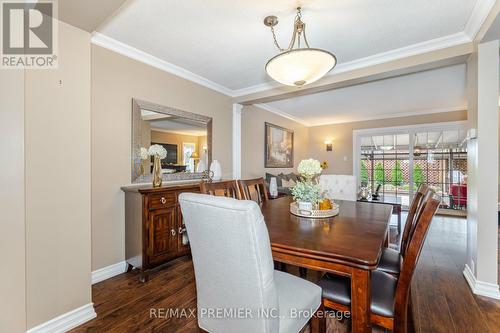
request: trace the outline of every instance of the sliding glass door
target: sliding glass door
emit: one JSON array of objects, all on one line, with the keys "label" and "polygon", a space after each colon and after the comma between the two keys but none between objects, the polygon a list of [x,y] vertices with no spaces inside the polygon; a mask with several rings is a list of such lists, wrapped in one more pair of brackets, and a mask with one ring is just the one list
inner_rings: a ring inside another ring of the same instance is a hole
[{"label": "sliding glass door", "polygon": [[467,157],[466,132],[461,123],[445,126],[434,126],[427,128],[410,127],[401,129],[380,129],[355,131],[355,166],[360,186],[365,186],[385,197],[396,197],[402,200],[403,207],[408,208],[414,193],[421,184],[427,184],[442,197],[441,209],[465,210],[467,198]]},{"label": "sliding glass door", "polygon": [[366,136],[361,138],[361,150],[360,173],[361,185],[368,187],[374,192],[378,191],[379,195],[386,197],[396,197],[402,200],[403,206],[407,207],[409,203],[411,178],[408,167],[410,162],[409,157],[409,134],[388,134],[384,135]]},{"label": "sliding glass door", "polygon": [[415,163],[416,176],[414,175],[416,187],[421,184],[426,184],[442,197],[442,201],[441,208],[456,210],[466,210],[467,204],[467,146],[465,141],[466,131],[459,129],[454,130],[419,132],[415,134],[414,165]]}]

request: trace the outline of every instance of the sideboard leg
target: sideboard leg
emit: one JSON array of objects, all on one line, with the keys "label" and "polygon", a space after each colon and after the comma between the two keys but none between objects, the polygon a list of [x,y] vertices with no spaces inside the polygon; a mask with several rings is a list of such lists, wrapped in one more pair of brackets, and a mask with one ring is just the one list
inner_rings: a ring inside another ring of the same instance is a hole
[{"label": "sideboard leg", "polygon": [[139,278],[139,281],[142,283],[144,283],[148,281],[149,279],[149,273],[147,272],[141,271]]}]

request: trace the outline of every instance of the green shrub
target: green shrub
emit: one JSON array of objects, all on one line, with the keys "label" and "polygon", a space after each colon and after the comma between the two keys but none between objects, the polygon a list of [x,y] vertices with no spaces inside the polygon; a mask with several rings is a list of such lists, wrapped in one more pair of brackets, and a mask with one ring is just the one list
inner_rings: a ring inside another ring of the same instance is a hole
[{"label": "green shrub", "polygon": [[367,186],[368,184],[369,178],[368,171],[366,166],[365,161],[361,161],[361,168],[360,172],[361,182],[362,186]]},{"label": "green shrub", "polygon": [[414,184],[418,187],[424,183],[424,174],[422,169],[419,164],[416,164],[414,168],[413,175],[414,180]]},{"label": "green shrub", "polygon": [[381,162],[377,162],[375,166],[374,174],[374,178],[376,185],[383,185],[385,182],[385,172],[383,166]]},{"label": "green shrub", "polygon": [[404,177],[403,170],[402,172],[400,161],[396,161],[394,168],[392,169],[391,176],[391,181],[394,186],[399,186],[403,183]]}]

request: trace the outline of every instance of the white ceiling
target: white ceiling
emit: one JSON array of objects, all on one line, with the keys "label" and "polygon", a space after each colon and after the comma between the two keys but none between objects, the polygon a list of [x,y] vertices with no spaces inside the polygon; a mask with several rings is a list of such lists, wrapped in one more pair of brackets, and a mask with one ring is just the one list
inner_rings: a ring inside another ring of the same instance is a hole
[{"label": "white ceiling", "polygon": [[206,125],[195,122],[188,119],[170,117],[166,119],[150,120],[151,129],[175,134],[195,136],[207,136],[207,130]]},{"label": "white ceiling", "polygon": [[280,110],[312,126],[330,123],[339,123],[420,114],[433,112],[465,109],[467,104],[466,95],[466,65],[463,64],[382,80],[335,90],[268,103],[269,107]]},{"label": "white ceiling", "polygon": [[[281,19],[276,31],[281,44],[286,45],[290,37],[297,1],[287,0],[221,0],[208,2],[204,0],[151,0],[147,1],[131,0],[99,29],[100,33],[140,50],[231,90],[237,90],[269,82],[264,70],[264,65],[269,58],[277,53],[269,29],[261,22],[266,15],[275,14]],[[302,0],[303,18],[307,25],[308,39],[312,47],[324,48],[336,54],[340,65],[359,59],[419,43],[464,32],[477,0],[379,0],[375,1],[359,0]]]}]

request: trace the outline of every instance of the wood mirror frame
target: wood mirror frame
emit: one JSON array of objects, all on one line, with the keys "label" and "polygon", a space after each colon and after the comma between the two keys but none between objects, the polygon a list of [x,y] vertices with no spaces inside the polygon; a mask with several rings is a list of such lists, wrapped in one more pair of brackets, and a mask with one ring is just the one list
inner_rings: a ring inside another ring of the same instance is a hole
[{"label": "wood mirror frame", "polygon": [[[131,148],[131,183],[147,183],[151,182],[151,175],[142,175],[141,170],[141,161],[140,154],[142,131],[140,124],[141,118],[141,110],[146,110],[187,119],[194,121],[206,126],[207,130],[207,169],[212,161],[212,118],[182,110],[132,98],[132,125]],[[170,174],[163,174],[163,181],[199,179],[202,178],[202,173],[190,173],[181,172]]]}]

